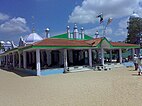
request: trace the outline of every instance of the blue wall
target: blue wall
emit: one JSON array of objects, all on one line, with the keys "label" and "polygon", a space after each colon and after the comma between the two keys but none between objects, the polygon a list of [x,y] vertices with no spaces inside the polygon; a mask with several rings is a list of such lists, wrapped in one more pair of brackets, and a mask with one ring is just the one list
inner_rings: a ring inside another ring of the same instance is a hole
[{"label": "blue wall", "polygon": [[23,72],[24,73],[26,73],[32,75],[37,75],[37,71],[36,70],[26,69],[18,68],[14,68],[17,70],[19,70]]},{"label": "blue wall", "polygon": [[46,69],[41,71],[41,76],[47,75],[58,74],[62,74],[64,72],[64,68],[58,68],[56,69]]},{"label": "blue wall", "polygon": [[[41,76],[51,75],[54,74],[63,74],[64,70],[64,68],[57,68],[55,69],[47,69],[41,70]],[[18,68],[14,68],[17,70],[19,70],[23,72],[24,73],[26,73],[32,75],[37,75],[37,71],[36,70],[26,69]]]},{"label": "blue wall", "polygon": [[37,75],[37,71],[35,70],[26,69],[25,71],[24,69],[25,72],[30,74],[33,75]]},{"label": "blue wall", "polygon": [[134,65],[135,64],[131,61],[127,62],[122,63],[127,67],[133,67]]}]

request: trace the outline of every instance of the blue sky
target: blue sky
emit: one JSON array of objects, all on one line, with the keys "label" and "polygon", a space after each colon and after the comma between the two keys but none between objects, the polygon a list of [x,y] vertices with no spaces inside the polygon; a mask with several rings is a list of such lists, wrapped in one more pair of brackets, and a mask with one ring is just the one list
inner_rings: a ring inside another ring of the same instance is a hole
[{"label": "blue sky", "polygon": [[[107,27],[106,33],[106,37],[111,40],[114,41],[120,41],[125,39],[127,35],[127,30],[126,30],[128,18],[133,12],[134,11],[140,16],[142,16],[141,0],[87,0],[1,0],[0,7],[0,40],[5,40],[3,41],[12,40],[18,42],[20,36],[24,36],[30,34],[31,32],[33,20],[32,21],[32,16],[34,16],[34,20],[36,33],[37,33],[43,37],[45,36],[44,33],[44,29],[48,27],[49,29],[50,27],[50,33],[52,36],[58,34],[66,32],[66,26],[69,24],[72,32],[74,23],[77,23],[79,29],[83,26],[85,30],[85,33],[90,34],[92,37],[97,29],[98,30],[101,37],[102,33],[103,25],[105,25],[108,19],[108,18],[112,17],[113,19],[112,23]],[[102,12],[104,16],[104,22],[103,24],[99,24],[99,19],[95,17],[101,12]]]}]

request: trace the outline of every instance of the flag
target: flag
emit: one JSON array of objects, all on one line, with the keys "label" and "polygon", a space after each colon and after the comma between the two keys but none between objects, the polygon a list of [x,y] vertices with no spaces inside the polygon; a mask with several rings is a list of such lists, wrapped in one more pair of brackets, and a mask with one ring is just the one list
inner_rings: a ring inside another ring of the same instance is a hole
[{"label": "flag", "polygon": [[113,19],[111,18],[109,18],[107,24],[107,25],[111,23]]},{"label": "flag", "polygon": [[100,25],[103,21],[103,14],[101,13],[97,16],[96,17],[96,18],[100,18]]}]

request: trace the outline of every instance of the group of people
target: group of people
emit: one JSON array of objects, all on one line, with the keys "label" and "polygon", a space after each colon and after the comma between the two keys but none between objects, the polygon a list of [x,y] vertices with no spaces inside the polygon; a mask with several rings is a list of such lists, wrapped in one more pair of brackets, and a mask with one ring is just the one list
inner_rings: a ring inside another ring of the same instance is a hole
[{"label": "group of people", "polygon": [[138,75],[141,75],[142,73],[142,56],[140,56],[138,57],[135,53],[134,56],[134,60],[135,70],[138,70]]}]

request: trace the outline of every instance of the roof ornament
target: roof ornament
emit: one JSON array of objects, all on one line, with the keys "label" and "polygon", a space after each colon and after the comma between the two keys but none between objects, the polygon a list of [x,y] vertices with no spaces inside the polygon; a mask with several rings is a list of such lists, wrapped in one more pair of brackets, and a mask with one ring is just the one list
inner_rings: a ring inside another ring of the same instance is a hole
[{"label": "roof ornament", "polygon": [[74,30],[73,33],[74,33],[73,37],[74,39],[78,39],[78,33],[77,24],[75,22],[74,26]]},{"label": "roof ornament", "polygon": [[84,39],[84,29],[85,28],[81,27],[81,39]]},{"label": "roof ornament", "polygon": [[77,29],[77,24],[75,22],[74,27],[74,29]]},{"label": "roof ornament", "polygon": [[70,26],[67,26],[67,30],[70,29]]},{"label": "roof ornament", "polygon": [[48,28],[46,28],[45,31],[46,37],[44,38],[49,38],[50,37],[49,34],[50,29]]},{"label": "roof ornament", "polygon": [[71,38],[70,31],[70,26],[67,26],[67,32],[68,38]]},{"label": "roof ornament", "polygon": [[98,30],[96,30],[95,34],[95,38],[98,38],[99,34]]}]

